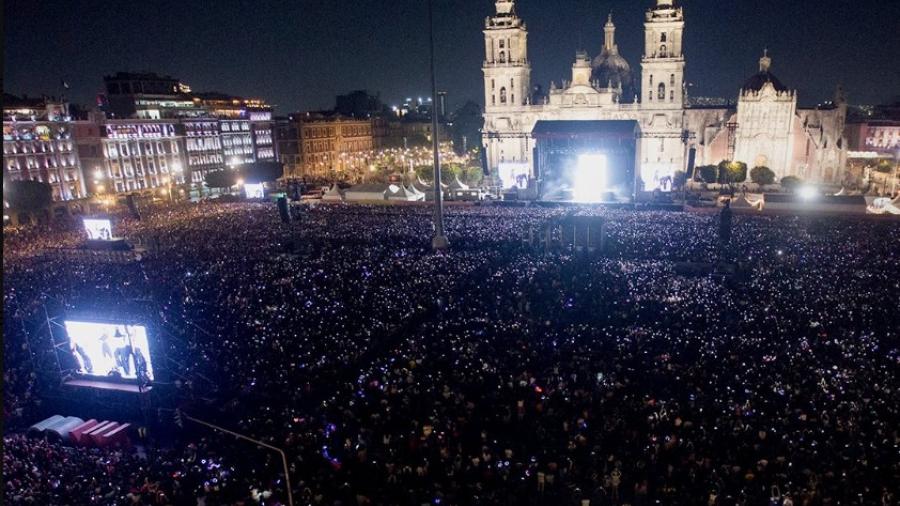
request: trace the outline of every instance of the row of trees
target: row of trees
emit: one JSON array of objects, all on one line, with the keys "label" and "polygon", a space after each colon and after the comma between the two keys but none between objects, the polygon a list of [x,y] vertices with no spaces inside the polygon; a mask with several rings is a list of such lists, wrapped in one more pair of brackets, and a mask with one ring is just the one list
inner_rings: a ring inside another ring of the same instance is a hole
[{"label": "row of trees", "polygon": [[[701,180],[706,183],[733,184],[747,181],[748,175],[748,167],[746,163],[738,161],[730,161],[724,160],[716,165],[706,165],[697,167],[697,171]],[[758,166],[749,170],[750,181],[760,185],[765,185],[774,184],[776,179],[776,174],[770,168],[763,166]]]},{"label": "row of trees", "polygon": [[[474,166],[468,166],[468,167],[455,163],[442,164],[441,165],[441,179],[444,184],[449,184],[457,178],[463,183],[470,186],[476,186],[480,184],[483,178],[482,168]],[[421,165],[414,167],[416,175],[424,181],[433,181],[433,174],[434,170],[432,165]]]}]

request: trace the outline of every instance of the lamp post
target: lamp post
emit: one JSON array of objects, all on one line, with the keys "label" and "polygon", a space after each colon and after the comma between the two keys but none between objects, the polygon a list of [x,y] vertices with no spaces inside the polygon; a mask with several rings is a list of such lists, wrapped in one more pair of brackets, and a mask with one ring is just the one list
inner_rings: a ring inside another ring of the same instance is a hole
[{"label": "lamp post", "polygon": [[[444,232],[443,213],[443,198],[441,184],[441,176],[438,135],[438,119],[433,106],[431,111],[432,127],[432,144],[434,171],[434,189],[435,193],[434,214],[434,236],[432,240],[432,249],[437,250],[443,250],[450,246]],[[429,0],[428,7],[430,50],[430,65],[432,97],[437,98],[435,63],[433,0]]]},{"label": "lamp post", "polygon": [[[285,489],[287,493],[288,506],[293,506],[292,488],[290,478],[290,469],[284,451],[279,448],[261,441],[208,422],[193,417],[179,411],[178,409],[176,419],[185,419],[217,431],[230,435],[276,452],[280,455],[285,477]],[[175,422],[179,424],[184,422]]]}]

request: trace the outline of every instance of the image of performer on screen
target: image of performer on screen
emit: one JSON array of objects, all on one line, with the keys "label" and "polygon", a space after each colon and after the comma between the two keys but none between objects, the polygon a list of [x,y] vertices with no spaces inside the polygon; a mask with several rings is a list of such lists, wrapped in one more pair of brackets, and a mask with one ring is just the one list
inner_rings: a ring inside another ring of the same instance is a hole
[{"label": "image of performer on screen", "polygon": [[79,345],[73,342],[70,344],[70,350],[78,365],[80,372],[91,374],[93,373],[93,365],[86,351]]}]

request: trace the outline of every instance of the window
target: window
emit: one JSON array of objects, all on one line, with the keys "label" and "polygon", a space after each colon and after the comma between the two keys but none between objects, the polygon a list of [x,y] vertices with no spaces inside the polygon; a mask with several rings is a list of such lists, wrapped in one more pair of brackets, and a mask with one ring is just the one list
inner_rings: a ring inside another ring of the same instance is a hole
[{"label": "window", "polygon": [[500,63],[505,63],[506,61],[506,56],[504,51],[500,51],[499,58]]},{"label": "window", "polygon": [[666,33],[662,33],[661,36],[660,40],[661,42],[665,42],[667,41],[667,37]]},{"label": "window", "polygon": [[491,81],[491,89],[494,90],[495,88],[495,81],[493,78]]},{"label": "window", "polygon": [[649,83],[652,87],[653,84],[653,82],[654,78],[653,75],[650,75],[649,79]]},{"label": "window", "polygon": [[499,42],[499,46],[501,49],[505,47],[505,40],[501,39]]},{"label": "window", "polygon": [[670,102],[674,102],[674,90],[670,90]]},{"label": "window", "polygon": [[496,96],[492,94],[491,97],[491,105],[496,105]]},{"label": "window", "polygon": [[660,50],[659,53],[661,58],[666,58],[667,56],[667,49],[665,44],[664,44],[660,46]]},{"label": "window", "polygon": [[660,100],[665,100],[665,91],[666,91],[664,83],[660,83],[658,89],[658,94],[657,98]]},{"label": "window", "polygon": [[675,85],[675,76],[676,75],[672,74],[670,76],[670,87],[674,87]]},{"label": "window", "polygon": [[653,100],[654,92],[653,94],[653,89],[651,88],[648,93],[649,101],[652,102]]},{"label": "window", "polygon": [[500,103],[502,104],[506,104],[507,102],[507,91],[505,87],[501,87],[500,92]]}]

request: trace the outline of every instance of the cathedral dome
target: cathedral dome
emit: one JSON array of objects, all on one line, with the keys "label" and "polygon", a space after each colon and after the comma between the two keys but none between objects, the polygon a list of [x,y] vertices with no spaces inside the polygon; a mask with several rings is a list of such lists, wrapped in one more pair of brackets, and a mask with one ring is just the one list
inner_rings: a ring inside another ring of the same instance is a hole
[{"label": "cathedral dome", "polygon": [[599,82],[600,87],[605,88],[609,87],[616,88],[621,85],[623,88],[631,86],[633,77],[629,63],[621,56],[617,52],[613,53],[609,53],[604,50],[601,54],[594,58],[592,65],[591,81],[595,81]]},{"label": "cathedral dome", "polygon": [[633,96],[633,75],[630,65],[619,53],[615,40],[615,26],[610,15],[604,27],[605,37],[603,49],[599,55],[594,58],[591,64],[591,81],[596,83],[600,88],[622,88],[621,97],[627,99]]},{"label": "cathedral dome", "polygon": [[760,91],[767,83],[771,83],[776,92],[786,92],[790,89],[782,83],[775,75],[770,72],[771,60],[766,49],[763,56],[760,60],[759,72],[749,78],[742,87],[742,91]]}]

